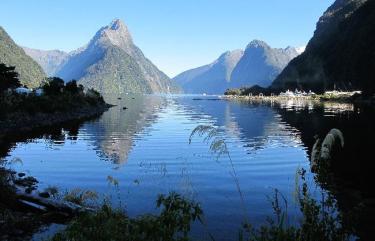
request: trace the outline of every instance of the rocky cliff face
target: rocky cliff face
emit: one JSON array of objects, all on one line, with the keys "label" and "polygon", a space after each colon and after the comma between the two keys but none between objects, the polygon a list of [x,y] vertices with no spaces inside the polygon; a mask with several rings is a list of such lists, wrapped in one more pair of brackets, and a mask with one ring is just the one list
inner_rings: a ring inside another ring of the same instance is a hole
[{"label": "rocky cliff face", "polygon": [[87,45],[71,53],[67,61],[56,74],[58,76],[66,80],[77,79],[82,84],[87,87],[96,89],[102,93],[114,93],[119,94],[127,92],[134,93],[161,93],[178,92],[179,88],[162,72],[145,57],[142,52],[134,43],[126,25],[121,20],[117,19],[99,30]]},{"label": "rocky cliff face", "polygon": [[39,87],[45,78],[45,74],[43,70],[31,57],[26,54],[24,50],[15,43],[2,27],[0,27],[0,63],[3,63],[9,66],[14,66],[16,67],[15,71],[19,73],[19,77],[21,84],[25,85],[30,88],[34,88]]},{"label": "rocky cliff face", "polygon": [[373,70],[375,67],[375,60],[374,56],[375,50],[374,44],[375,38],[375,2],[363,0],[338,0],[331,6],[330,6],[317,23],[317,27],[313,37],[309,42],[304,53],[293,60],[290,63],[272,84],[272,88],[278,90],[299,88],[307,90],[311,89],[317,92],[322,92],[326,90],[338,89],[345,90],[355,90],[359,89],[369,93],[375,93],[375,76]]}]

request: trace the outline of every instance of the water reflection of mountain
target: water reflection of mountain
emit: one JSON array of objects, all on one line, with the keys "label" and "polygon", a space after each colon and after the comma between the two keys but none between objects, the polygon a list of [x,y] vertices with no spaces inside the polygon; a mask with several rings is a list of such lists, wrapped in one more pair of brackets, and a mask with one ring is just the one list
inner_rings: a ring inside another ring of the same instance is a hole
[{"label": "water reflection of mountain", "polygon": [[322,103],[314,101],[307,101],[263,102],[251,102],[247,103],[219,100],[195,99],[191,97],[178,99],[179,104],[198,114],[192,115],[191,118],[199,120],[209,116],[212,124],[224,127],[227,135],[238,138],[250,151],[264,148],[269,140],[275,140],[288,144],[295,142],[304,146],[309,156],[316,136],[323,137],[333,128],[338,128],[344,133],[345,145],[341,160],[334,167],[333,178],[330,183],[320,183],[327,189],[333,193],[338,201],[338,205],[345,215],[352,209],[362,206],[362,211],[358,211],[360,220],[356,225],[357,234],[365,240],[374,235],[372,228],[375,224],[375,193],[372,187],[372,177],[374,170],[372,149],[374,144],[372,139],[375,134],[375,108],[344,103]]},{"label": "water reflection of mountain", "polygon": [[350,104],[330,103],[318,104],[314,104],[313,109],[308,103],[294,107],[292,105],[284,106],[278,104],[276,109],[281,116],[282,120],[300,131],[302,141],[307,148],[311,150],[315,140],[314,136],[316,135],[322,138],[333,128],[338,128],[344,133],[345,144],[343,152],[338,161],[332,168],[333,174],[333,178],[327,179],[329,183],[323,183],[323,185],[335,194],[340,208],[344,213],[362,205],[362,212],[357,223],[357,228],[360,236],[366,240],[375,234],[372,228],[375,224],[375,194],[372,184],[372,177],[375,170],[373,163],[373,150],[374,144],[373,137],[375,134],[375,111],[373,107],[357,106]]},{"label": "water reflection of mountain", "polygon": [[271,106],[260,103],[243,103],[228,101],[212,98],[195,99],[191,97],[177,99],[180,105],[190,109],[189,111],[196,113],[190,117],[193,119],[201,120],[208,116],[212,119],[213,124],[220,127],[224,127],[225,134],[230,137],[233,137],[239,140],[243,143],[244,147],[251,151],[262,149],[270,139],[276,140],[285,144],[293,142],[300,142],[298,133],[296,133],[294,129],[282,123],[279,114]]},{"label": "water reflection of mountain", "polygon": [[92,141],[99,156],[106,160],[109,160],[117,164],[126,162],[129,154],[139,133],[143,131],[157,120],[157,115],[160,110],[165,107],[167,102],[165,98],[153,96],[125,96],[120,99],[114,98],[109,102],[118,105],[104,113],[96,123],[87,123],[81,130],[81,135],[84,136]]},{"label": "water reflection of mountain", "polygon": [[31,142],[36,139],[44,139],[48,145],[55,145],[62,144],[67,140],[76,140],[78,135],[79,130],[84,122],[88,122],[97,118],[96,116],[92,118],[84,119],[85,120],[72,121],[57,125],[54,125],[46,127],[33,129],[32,131],[12,133],[8,134],[10,135],[1,136],[0,141],[0,158],[7,156],[10,151],[19,143],[26,143]]}]

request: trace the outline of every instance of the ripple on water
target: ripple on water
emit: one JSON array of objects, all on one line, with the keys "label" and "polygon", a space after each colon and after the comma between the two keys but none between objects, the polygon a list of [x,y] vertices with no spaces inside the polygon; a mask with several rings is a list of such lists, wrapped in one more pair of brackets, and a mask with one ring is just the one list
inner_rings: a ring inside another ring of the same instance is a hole
[{"label": "ripple on water", "polygon": [[[272,214],[266,195],[272,195],[272,188],[277,188],[291,199],[295,183],[295,174],[298,167],[308,168],[307,152],[301,140],[300,133],[282,120],[281,115],[270,106],[256,106],[224,101],[193,101],[191,97],[170,98],[150,96],[136,98],[130,106],[126,104],[129,100],[125,97],[117,101],[118,107],[112,108],[96,120],[85,123],[79,127],[78,134],[70,135],[68,130],[57,143],[45,138],[35,139],[27,143],[19,143],[10,153],[9,159],[16,157],[23,159],[23,165],[15,165],[18,170],[26,170],[41,181],[40,187],[55,185],[63,189],[78,187],[96,190],[105,196],[111,189],[106,180],[109,175],[119,180],[122,198],[132,216],[148,212],[155,212],[154,203],[157,194],[175,190],[192,196],[202,203],[208,223],[208,227],[224,240],[236,236],[245,212],[240,207],[240,197],[232,175],[232,167],[227,156],[222,156],[218,159],[209,151],[209,145],[199,137],[194,138],[192,144],[187,143],[191,132],[197,125],[212,125],[220,128],[219,136],[225,139],[248,209],[248,215],[256,220],[264,220],[266,216]],[[125,111],[121,110],[123,105],[129,108]]]}]

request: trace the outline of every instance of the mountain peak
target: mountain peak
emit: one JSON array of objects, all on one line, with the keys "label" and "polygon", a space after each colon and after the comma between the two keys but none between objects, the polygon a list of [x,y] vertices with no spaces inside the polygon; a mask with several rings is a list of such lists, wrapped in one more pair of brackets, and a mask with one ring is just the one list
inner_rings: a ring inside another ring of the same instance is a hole
[{"label": "mountain peak", "polygon": [[112,20],[112,22],[108,25],[102,28],[102,32],[109,32],[113,35],[115,34],[121,36],[121,37],[125,37],[131,39],[131,35],[125,23],[120,19],[116,18],[117,19]]},{"label": "mountain peak", "polygon": [[84,87],[96,89],[106,96],[110,94],[120,94],[125,92],[134,93],[166,93],[179,91],[178,87],[162,72],[149,60],[145,57],[141,50],[133,43],[131,35],[126,25],[119,19],[115,19],[107,25],[99,29],[87,45],[69,54],[69,58],[59,70],[56,75],[66,80],[77,79]]},{"label": "mountain peak", "polygon": [[247,46],[246,49],[251,48],[269,48],[269,45],[265,42],[264,41],[255,39],[256,40],[252,40]]},{"label": "mountain peak", "polygon": [[130,33],[127,27],[123,21],[117,18],[111,22],[111,23],[106,26],[102,27],[96,34],[94,38],[91,41],[91,43],[95,43],[99,41],[100,43],[104,43],[106,45],[111,45],[116,46],[121,48],[127,52],[130,50],[133,45],[133,41]]},{"label": "mountain peak", "polygon": [[112,30],[126,29],[127,28],[123,21],[121,20],[122,19],[116,18],[107,26]]}]

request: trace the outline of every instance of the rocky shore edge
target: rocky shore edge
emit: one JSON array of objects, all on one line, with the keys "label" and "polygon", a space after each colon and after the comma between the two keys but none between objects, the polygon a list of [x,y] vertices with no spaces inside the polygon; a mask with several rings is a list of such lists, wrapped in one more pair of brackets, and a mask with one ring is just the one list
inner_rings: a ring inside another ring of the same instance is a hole
[{"label": "rocky shore edge", "polygon": [[[5,167],[0,166],[0,174],[6,180],[2,180],[0,191],[3,191],[4,196],[0,197],[0,209],[3,210],[0,214],[1,233],[0,240],[7,240],[11,237],[20,237],[14,240],[22,240],[29,237],[43,226],[52,223],[64,223],[79,213],[89,211],[93,209],[63,200],[55,200],[49,193],[38,190],[37,185],[38,181],[33,177],[24,175],[26,173],[18,173]],[[35,130],[63,124],[72,121],[77,121],[89,119],[97,117],[110,108],[114,106],[106,103],[103,104],[81,108],[66,112],[42,113],[37,113],[33,114],[22,112],[16,112],[11,114],[5,119],[0,121],[0,145],[2,137],[6,138],[10,135],[30,132]],[[10,190],[9,195],[5,195],[5,190]],[[12,224],[9,227],[8,223]]]}]

